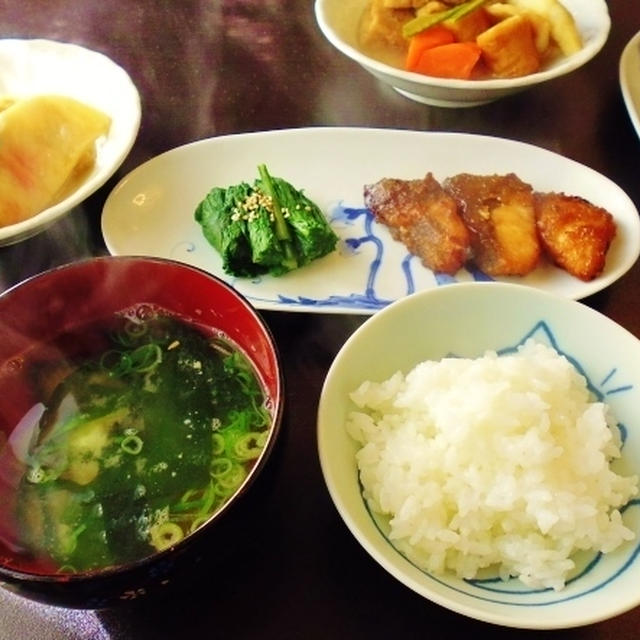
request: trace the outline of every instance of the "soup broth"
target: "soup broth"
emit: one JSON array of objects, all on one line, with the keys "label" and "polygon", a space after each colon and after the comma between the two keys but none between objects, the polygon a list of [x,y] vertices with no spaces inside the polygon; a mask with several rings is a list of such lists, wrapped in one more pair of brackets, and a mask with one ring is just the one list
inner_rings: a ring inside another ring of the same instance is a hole
[{"label": "soup broth", "polygon": [[[240,487],[267,444],[272,415],[262,383],[246,356],[225,335],[213,335],[159,309],[135,308],[58,337],[54,343],[39,345],[19,360],[1,365],[7,388],[21,388],[27,410],[16,424],[5,425],[5,442],[0,441],[0,498],[14,518],[0,526],[0,538],[18,569],[44,572],[71,572],[104,569],[132,561],[174,545],[216,513]],[[13,401],[5,393],[0,405]],[[11,414],[0,406],[0,416]]]}]

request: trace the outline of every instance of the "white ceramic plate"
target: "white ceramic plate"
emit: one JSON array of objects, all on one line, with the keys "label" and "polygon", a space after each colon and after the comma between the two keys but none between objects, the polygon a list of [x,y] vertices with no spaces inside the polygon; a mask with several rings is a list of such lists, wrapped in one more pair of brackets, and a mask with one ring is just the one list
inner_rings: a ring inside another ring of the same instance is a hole
[{"label": "white ceramic plate", "polygon": [[[535,146],[486,136],[379,129],[339,128],[308,128],[226,136],[199,141],[169,151],[136,168],[115,187],[103,207],[102,228],[107,248],[115,255],[149,255],[180,260],[203,269],[231,283],[256,306],[263,309],[371,314],[407,294],[456,281],[487,280],[485,275],[462,270],[453,278],[436,275],[408,254],[403,244],[393,240],[386,228],[374,222],[363,204],[363,186],[385,177],[418,178],[431,170],[439,180],[459,172],[488,174],[513,172],[540,191],[562,191],[583,197],[611,211],[618,225],[618,235],[611,246],[604,274],[587,284],[546,263],[529,276],[512,280],[572,298],[583,298],[609,285],[629,269],[640,254],[640,216],[628,196],[609,179],[580,164]],[[278,278],[236,279],[223,273],[219,254],[207,244],[193,215],[196,206],[213,186],[226,186],[242,181],[253,181],[259,163],[265,162],[271,172],[300,188],[323,209],[341,239],[337,251],[301,269]]]},{"label": "white ceramic plate", "polygon": [[80,187],[64,200],[31,218],[9,226],[0,227],[0,246],[18,242],[42,231],[93,193],[116,171],[130,150],[137,135],[140,124],[141,111],[139,94],[126,71],[103,54],[72,44],[40,39],[8,39],[0,41],[0,96],[8,95],[22,97],[47,93],[67,95],[96,107],[111,116],[112,124],[107,136],[98,141],[97,157],[94,169]]},{"label": "white ceramic plate", "polygon": [[640,137],[640,31],[627,43],[620,58],[619,73],[619,79],[623,98],[631,120],[639,137]]},{"label": "white ceramic plate", "polygon": [[611,26],[611,20],[605,0],[562,0],[562,4],[570,11],[582,36],[583,46],[581,50],[569,56],[561,58],[539,72],[512,79],[462,80],[432,77],[403,70],[369,57],[362,52],[358,43],[358,25],[369,0],[315,0],[315,15],[320,29],[331,44],[380,80],[408,98],[430,105],[445,107],[468,107],[486,103],[574,71],[592,59],[601,49],[607,40]]}]

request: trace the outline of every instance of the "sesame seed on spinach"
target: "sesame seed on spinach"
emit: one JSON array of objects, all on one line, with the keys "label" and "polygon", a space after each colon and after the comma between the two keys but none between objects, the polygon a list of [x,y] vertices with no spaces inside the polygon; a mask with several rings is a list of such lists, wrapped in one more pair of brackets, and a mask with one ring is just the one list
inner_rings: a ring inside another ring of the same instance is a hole
[{"label": "sesame seed on spinach", "polygon": [[206,239],[221,254],[223,270],[228,274],[240,277],[253,277],[264,274],[279,276],[309,263],[332,252],[336,246],[338,239],[320,208],[301,191],[282,178],[271,176],[265,164],[259,164],[258,169],[259,176],[252,185],[246,182],[226,187],[213,187],[197,207],[194,215]]}]

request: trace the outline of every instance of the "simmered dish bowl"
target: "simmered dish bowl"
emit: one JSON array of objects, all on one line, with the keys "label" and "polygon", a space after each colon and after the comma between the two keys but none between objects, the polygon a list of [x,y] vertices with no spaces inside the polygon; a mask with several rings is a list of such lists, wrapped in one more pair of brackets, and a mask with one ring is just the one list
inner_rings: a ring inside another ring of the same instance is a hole
[{"label": "simmered dish bowl", "polygon": [[232,521],[238,504],[264,465],[274,445],[279,428],[283,400],[280,364],[269,330],[251,306],[227,284],[194,268],[167,260],[127,257],[90,259],[37,275],[0,296],[0,379],[3,392],[0,401],[0,492],[2,508],[0,583],[29,598],[64,606],[99,608],[118,602],[129,593],[148,593],[163,586],[188,567],[197,553],[206,556],[214,540],[220,541],[220,520]]},{"label": "simmered dish bowl", "polygon": [[411,589],[435,603],[465,615],[496,624],[522,628],[558,628],[585,625],[622,613],[640,603],[635,585],[640,575],[640,502],[637,491],[640,445],[635,407],[640,398],[640,377],[635,364],[640,353],[640,341],[614,322],[582,304],[519,285],[484,283],[475,285],[458,284],[406,297],[371,317],[345,343],[328,372],[318,408],[318,448],[325,481],[337,509],[353,535],[383,568]]},{"label": "simmered dish bowl", "polygon": [[384,83],[389,85],[403,95],[417,101],[436,106],[455,107],[472,106],[489,102],[569,73],[583,65],[596,55],[607,40],[610,29],[610,19],[606,3],[602,0],[595,0],[586,4],[576,0],[563,0],[563,4],[573,17],[582,39],[582,48],[569,56],[562,56],[533,73],[512,78],[468,79],[454,79],[429,76],[406,70],[388,60],[373,56],[363,48],[359,35],[362,16],[370,0],[316,0],[315,9],[318,25],[329,42],[345,55],[357,63]]}]

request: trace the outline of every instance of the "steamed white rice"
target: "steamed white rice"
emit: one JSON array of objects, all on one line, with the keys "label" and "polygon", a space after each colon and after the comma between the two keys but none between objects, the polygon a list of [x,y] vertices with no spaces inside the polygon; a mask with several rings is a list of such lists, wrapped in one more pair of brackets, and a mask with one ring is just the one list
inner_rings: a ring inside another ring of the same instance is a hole
[{"label": "steamed white rice", "polygon": [[351,413],[346,424],[349,433],[361,446],[356,456],[364,493],[371,510],[388,518],[392,543],[420,567],[436,575],[449,570],[466,579],[477,577],[480,570],[491,566],[503,579],[517,575],[526,586],[561,590],[575,565],[571,557],[578,550],[609,552],[635,536],[623,523],[620,510],[637,491],[638,477],[624,477],[613,471],[610,463],[620,456],[620,433],[608,406],[592,398],[585,379],[566,358],[548,346],[529,341],[516,353],[499,356],[491,351],[477,359],[449,358],[421,363],[405,376],[399,372],[383,382],[365,382],[350,396],[359,409]]}]

